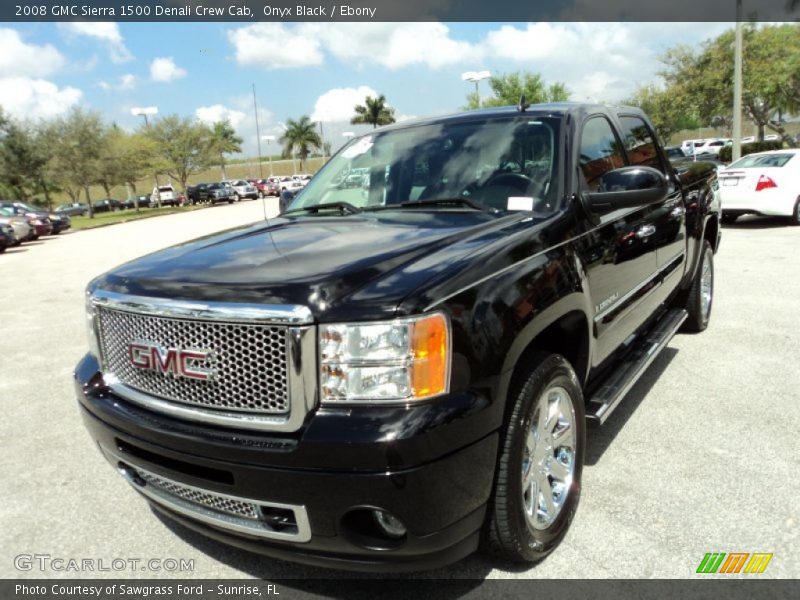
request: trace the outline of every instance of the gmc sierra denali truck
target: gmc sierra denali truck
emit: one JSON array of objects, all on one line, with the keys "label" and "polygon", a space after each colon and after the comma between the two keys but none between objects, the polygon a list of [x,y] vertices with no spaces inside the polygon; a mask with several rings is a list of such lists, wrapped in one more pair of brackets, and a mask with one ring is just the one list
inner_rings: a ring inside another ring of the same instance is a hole
[{"label": "gmc sierra denali truck", "polygon": [[[179,245],[125,264],[89,283],[86,298],[90,351],[75,369],[76,387],[84,422],[103,455],[154,509],[214,539],[277,558],[348,569],[395,571],[430,568],[456,561],[482,546],[513,561],[538,561],[563,539],[579,503],[587,425],[601,425],[679,328],[697,333],[707,326],[713,299],[713,259],[720,233],[715,169],[700,162],[672,168],[645,115],[639,109],[568,103],[530,106],[518,105],[388,126],[353,140],[336,154],[278,218]],[[361,174],[363,186],[342,186],[352,171]]]}]

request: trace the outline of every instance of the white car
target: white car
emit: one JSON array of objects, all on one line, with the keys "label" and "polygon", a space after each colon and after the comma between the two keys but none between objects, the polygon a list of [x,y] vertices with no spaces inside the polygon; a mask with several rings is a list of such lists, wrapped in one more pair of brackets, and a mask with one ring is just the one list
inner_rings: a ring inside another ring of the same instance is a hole
[{"label": "white car", "polygon": [[723,222],[731,223],[744,214],[752,214],[768,216],[789,216],[793,225],[800,225],[800,149],[786,149],[750,154],[733,163],[719,173],[719,185]]},{"label": "white car", "polygon": [[694,145],[692,153],[696,155],[703,154],[709,154],[718,155],[721,149],[732,142],[726,139],[711,139],[703,142],[703,143]]},{"label": "white car", "polygon": [[687,156],[691,156],[694,152],[694,147],[701,144],[705,143],[706,139],[691,139],[682,141],[681,148]]},{"label": "white car", "polygon": [[229,180],[231,181],[222,182],[228,184],[233,188],[234,201],[238,201],[244,198],[256,199],[258,196],[258,190],[254,185],[244,180]]},{"label": "white car", "polygon": [[156,206],[159,200],[162,206],[177,205],[177,196],[174,187],[170,184],[154,187],[151,196],[151,203]]}]

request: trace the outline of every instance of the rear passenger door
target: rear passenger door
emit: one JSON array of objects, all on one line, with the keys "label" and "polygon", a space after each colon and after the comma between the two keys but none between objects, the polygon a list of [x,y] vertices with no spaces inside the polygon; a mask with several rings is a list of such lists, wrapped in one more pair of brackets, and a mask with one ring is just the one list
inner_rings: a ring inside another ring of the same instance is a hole
[{"label": "rear passenger door", "polygon": [[662,172],[667,179],[669,187],[668,195],[664,201],[652,206],[652,221],[656,228],[649,243],[655,248],[658,267],[661,271],[666,283],[663,294],[667,294],[678,284],[682,274],[686,251],[686,230],[684,201],[678,184],[671,169],[666,166],[664,160],[658,151],[654,135],[650,127],[640,116],[621,114],[619,118],[622,136],[625,144],[629,164],[652,167]]},{"label": "rear passenger door", "polygon": [[[595,217],[599,220],[582,238],[582,260],[585,267],[594,310],[594,328],[597,342],[593,366],[597,366],[632,336],[652,312],[650,296],[657,283],[655,276],[657,272],[656,249],[651,240],[656,230],[653,205],[629,209],[623,209]],[[579,139],[578,177],[583,192],[597,191],[602,175],[609,171],[626,165],[627,161],[623,143],[611,121],[604,114],[588,117],[583,123]]]}]

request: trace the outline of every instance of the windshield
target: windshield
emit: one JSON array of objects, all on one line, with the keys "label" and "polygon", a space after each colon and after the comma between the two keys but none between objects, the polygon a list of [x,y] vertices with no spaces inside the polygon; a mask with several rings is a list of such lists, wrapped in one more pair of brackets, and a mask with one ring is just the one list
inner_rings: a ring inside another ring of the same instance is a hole
[{"label": "windshield", "polygon": [[729,165],[728,169],[739,168],[770,167],[782,167],[792,159],[795,154],[791,153],[768,153],[770,154],[749,155]]},{"label": "windshield", "polygon": [[388,131],[358,138],[347,145],[312,179],[291,205],[291,209],[305,208],[335,202],[345,202],[365,210],[383,208],[410,202],[429,202],[451,199],[465,199],[503,211],[512,206],[547,212],[555,209],[558,197],[559,119],[531,116],[524,118],[502,119],[474,122],[432,124]]}]

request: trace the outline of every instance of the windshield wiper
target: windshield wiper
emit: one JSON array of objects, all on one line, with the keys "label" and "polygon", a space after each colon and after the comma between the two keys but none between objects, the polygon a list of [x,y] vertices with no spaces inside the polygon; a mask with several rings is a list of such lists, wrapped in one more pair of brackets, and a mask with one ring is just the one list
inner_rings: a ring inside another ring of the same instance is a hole
[{"label": "windshield wiper", "polygon": [[359,208],[345,201],[335,201],[337,202],[332,202],[291,209],[280,214],[285,215],[298,212],[306,212],[316,214],[322,210],[333,209],[339,209],[342,214],[356,214],[362,212]]},{"label": "windshield wiper", "polygon": [[445,206],[454,206],[467,207],[478,211],[496,214],[501,212],[497,209],[486,205],[477,201],[462,197],[449,197],[445,198],[438,198],[413,201],[408,201],[396,204],[384,205],[370,210],[388,210],[402,208],[412,208]]}]

